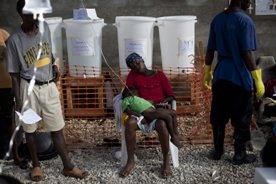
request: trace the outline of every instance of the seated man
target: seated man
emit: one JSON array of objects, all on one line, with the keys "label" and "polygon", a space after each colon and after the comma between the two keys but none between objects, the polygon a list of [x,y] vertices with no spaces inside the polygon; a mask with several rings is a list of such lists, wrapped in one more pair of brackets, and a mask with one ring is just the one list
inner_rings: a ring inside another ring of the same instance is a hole
[{"label": "seated man", "polygon": [[[136,53],[131,53],[126,59],[126,64],[131,70],[128,75],[126,81],[126,85],[129,89],[133,87],[138,90],[139,96],[151,102],[156,106],[159,105],[163,106],[164,108],[168,108],[168,102],[174,101],[174,95],[170,83],[168,79],[162,71],[150,70],[147,68],[142,57]],[[125,177],[129,175],[134,168],[135,165],[134,154],[136,142],[136,132],[139,128],[137,125],[137,118],[130,116],[128,116],[125,121],[125,135],[128,157],[126,165],[121,169],[120,174],[119,172],[120,177]],[[161,168],[161,174],[164,178],[172,175],[169,159],[169,132],[165,121],[160,119],[155,122],[150,123],[151,128],[156,130],[160,141],[163,155],[163,164]],[[177,128],[177,124],[176,122],[172,125],[176,135],[178,135]]]}]

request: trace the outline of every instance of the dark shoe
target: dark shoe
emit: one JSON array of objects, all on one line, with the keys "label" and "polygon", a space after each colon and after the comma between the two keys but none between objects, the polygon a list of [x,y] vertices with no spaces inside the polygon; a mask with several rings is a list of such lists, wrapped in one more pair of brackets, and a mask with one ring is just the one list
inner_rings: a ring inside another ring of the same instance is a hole
[{"label": "dark shoe", "polygon": [[236,154],[235,156],[234,154],[233,160],[233,164],[235,165],[239,165],[252,163],[256,161],[256,156],[252,154]]},{"label": "dark shoe", "polygon": [[225,152],[218,151],[214,151],[216,150],[212,151],[211,155],[211,159],[214,160],[220,160],[222,156],[224,153]]},{"label": "dark shoe", "polygon": [[20,160],[14,160],[14,164],[19,166],[21,170],[22,169],[26,169],[29,168],[29,163],[27,159],[24,159]]}]

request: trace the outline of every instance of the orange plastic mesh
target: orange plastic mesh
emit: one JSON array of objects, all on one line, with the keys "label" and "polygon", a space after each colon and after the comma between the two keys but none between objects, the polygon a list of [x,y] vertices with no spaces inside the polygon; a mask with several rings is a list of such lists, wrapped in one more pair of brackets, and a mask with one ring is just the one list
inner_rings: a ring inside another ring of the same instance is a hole
[{"label": "orange plastic mesh", "polygon": [[[71,66],[66,75],[60,78],[59,86],[61,98],[66,124],[64,132],[68,146],[72,149],[77,148],[87,149],[99,146],[119,146],[121,138],[120,132],[115,121],[112,103],[112,98],[123,88],[126,75],[129,70],[114,69],[116,75],[109,69],[101,69],[85,67]],[[184,144],[208,144],[212,143],[212,131],[209,121],[209,117],[211,97],[211,91],[204,88],[202,84],[202,71],[201,67],[195,67],[198,69],[180,68],[171,68],[163,70],[170,81],[176,98],[177,104],[178,128]],[[145,136],[139,131],[137,131],[137,144],[142,147],[154,146],[159,144],[158,137],[156,133],[151,136]],[[232,140],[231,136],[232,132],[232,128],[228,125],[226,138],[225,142],[229,144]],[[162,70],[161,68],[156,66],[153,68]]]}]

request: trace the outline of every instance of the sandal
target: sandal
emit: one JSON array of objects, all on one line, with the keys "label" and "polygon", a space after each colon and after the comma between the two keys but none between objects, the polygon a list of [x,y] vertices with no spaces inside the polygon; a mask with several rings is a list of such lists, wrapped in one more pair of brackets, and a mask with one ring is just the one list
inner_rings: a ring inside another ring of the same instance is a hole
[{"label": "sandal", "polygon": [[42,180],[42,172],[41,167],[37,166],[33,168],[32,169],[32,170],[30,174],[30,176],[31,180],[37,182]]},{"label": "sandal", "polygon": [[79,168],[75,166],[72,170],[65,170],[64,168],[63,173],[64,176],[72,177],[80,179],[86,178],[84,177],[88,176],[88,172],[87,171],[83,171],[79,169]]}]

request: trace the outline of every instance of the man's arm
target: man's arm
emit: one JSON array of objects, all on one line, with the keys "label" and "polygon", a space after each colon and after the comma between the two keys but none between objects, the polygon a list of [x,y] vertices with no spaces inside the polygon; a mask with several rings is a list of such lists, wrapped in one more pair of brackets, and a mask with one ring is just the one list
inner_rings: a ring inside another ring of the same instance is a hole
[{"label": "man's arm", "polygon": [[212,78],[213,78],[211,69],[211,65],[213,61],[214,57],[214,54],[215,50],[213,49],[207,49],[207,51],[205,57],[204,75],[203,84],[207,89],[211,89],[212,83]]},{"label": "man's arm", "polygon": [[214,58],[214,54],[215,50],[209,49],[208,49],[205,56],[205,65],[207,65],[211,66],[212,63]]},{"label": "man's arm", "polygon": [[264,85],[262,79],[262,73],[261,69],[257,68],[255,60],[254,52],[252,51],[245,51],[243,52],[242,53],[242,54],[243,59],[244,57],[245,63],[248,69],[251,73],[252,77],[254,81],[256,92],[256,96],[257,98],[262,97],[265,91]]},{"label": "man's arm", "polygon": [[256,69],[257,68],[255,60],[255,56],[253,51],[243,51],[242,54],[243,59],[244,57],[245,63],[249,71],[252,71]]},{"label": "man's arm", "polygon": [[15,104],[16,102],[15,106],[16,104],[15,110],[20,112],[22,107],[22,102],[20,98],[20,77],[19,73],[10,73],[10,74],[12,81],[12,92],[15,98]]},{"label": "man's arm", "polygon": [[134,111],[129,109],[128,107],[124,112],[128,115],[130,116],[133,115],[138,117],[142,115]]}]

